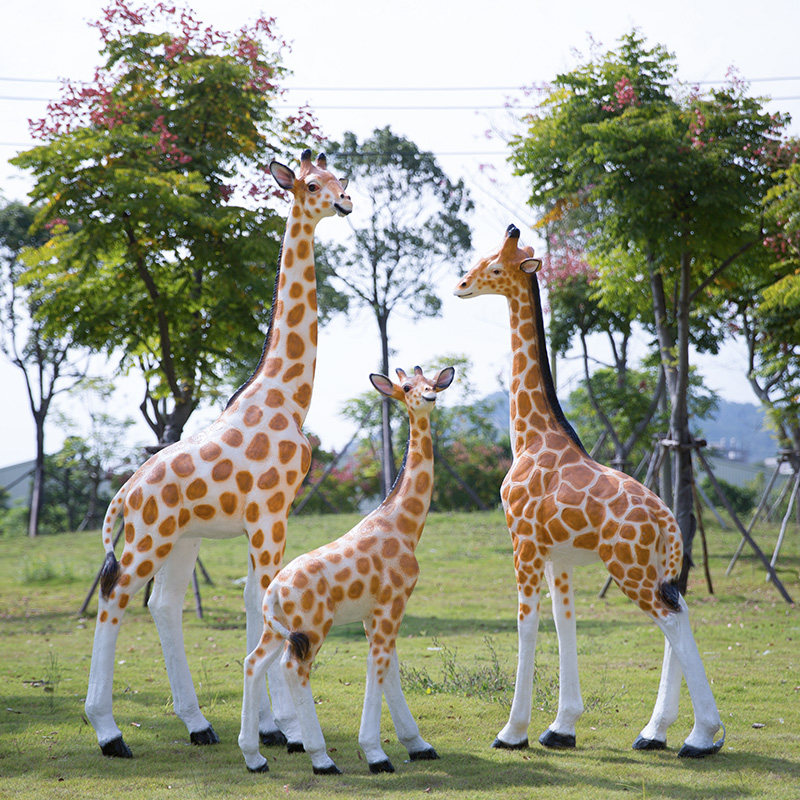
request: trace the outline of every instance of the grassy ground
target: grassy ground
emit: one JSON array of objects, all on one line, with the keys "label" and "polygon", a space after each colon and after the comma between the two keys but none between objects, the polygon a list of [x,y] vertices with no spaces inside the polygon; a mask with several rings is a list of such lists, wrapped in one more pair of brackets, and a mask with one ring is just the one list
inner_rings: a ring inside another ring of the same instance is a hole
[{"label": "grassy ground", "polygon": [[[640,754],[629,746],[651,715],[664,645],[660,632],[613,587],[604,601],[596,598],[606,576],[599,565],[577,571],[579,658],[586,711],[579,724],[577,750],[549,752],[534,742],[554,717],[557,697],[557,645],[549,611],[544,614],[537,651],[537,683],[529,750],[503,753],[489,746],[506,720],[513,684],[516,647],[514,583],[509,541],[499,512],[430,516],[418,553],[422,573],[404,620],[399,647],[407,699],[424,735],[442,757],[434,762],[408,762],[384,710],[385,749],[398,771],[391,775],[370,775],[357,743],[367,645],[358,625],[333,630],[322,651],[312,681],[322,728],[342,777],[314,777],[307,757],[269,749],[270,773],[249,775],[237,746],[244,647],[244,617],[240,583],[245,560],[245,539],[204,543],[201,556],[215,584],[201,586],[205,619],[195,618],[191,593],[187,594],[184,618],[186,646],[200,700],[223,743],[215,747],[190,747],[186,730],[174,714],[155,627],[138,597],[125,618],[117,652],[113,711],[136,758],[122,761],[103,758],[83,710],[95,619],[76,616],[103,554],[98,532],[0,543],[0,798],[97,798],[134,794],[139,798],[405,797],[512,798],[729,798],[800,799],[800,617],[767,582],[759,563],[746,553],[729,579],[723,574],[739,536],[709,526],[710,567],[716,594],[709,594],[700,568],[695,568],[688,598],[696,637],[727,731],[726,746],[717,756],[698,761],[676,759],[677,750],[693,724],[688,695],[683,689],[680,719],[670,730],[668,751]],[[341,535],[356,519],[352,517],[294,518],[290,530],[289,557]],[[800,598],[800,534],[790,530],[779,563],[779,575],[794,598]],[[758,542],[771,553],[777,531],[768,527],[757,533]]]}]

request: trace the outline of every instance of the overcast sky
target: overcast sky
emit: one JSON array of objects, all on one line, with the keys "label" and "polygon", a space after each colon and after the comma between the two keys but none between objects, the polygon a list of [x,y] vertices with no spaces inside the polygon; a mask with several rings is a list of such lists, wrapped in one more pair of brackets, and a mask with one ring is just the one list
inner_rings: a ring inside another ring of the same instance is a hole
[{"label": "overcast sky", "polygon": [[[608,49],[635,26],[651,45],[661,43],[675,54],[682,81],[723,83],[730,66],[751,84],[751,93],[776,98],[767,108],[793,114],[792,132],[800,133],[800,66],[797,55],[800,4],[795,0],[774,0],[768,4],[675,0],[671,2],[545,2],[405,0],[395,4],[351,0],[339,3],[292,0],[259,3],[242,0],[198,0],[191,4],[200,19],[223,29],[236,29],[262,12],[277,19],[279,32],[292,44],[284,65],[289,68],[287,107],[309,102],[330,139],[352,129],[361,140],[385,125],[436,154],[449,176],[465,178],[477,207],[472,219],[475,253],[442,278],[443,317],[414,324],[400,314],[389,321],[394,366],[406,368],[448,353],[467,353],[474,361],[475,394],[482,396],[499,388],[497,374],[507,374],[509,342],[505,302],[499,298],[455,299],[450,292],[459,274],[469,268],[475,256],[495,248],[510,221],[522,228],[523,243],[541,247],[532,231],[524,181],[509,174],[503,138],[486,134],[514,130],[514,118],[505,106],[525,108],[524,86],[542,83],[576,66],[592,39]],[[58,79],[89,80],[100,61],[98,36],[88,25],[106,4],[95,0],[40,0],[24,3],[4,3],[0,9],[0,195],[24,201],[31,181],[6,163],[8,158],[32,145],[26,120],[43,116],[47,100],[58,97]],[[354,430],[337,416],[345,399],[370,387],[367,377],[379,364],[376,323],[363,312],[321,330],[316,385],[307,424],[328,449],[342,447]],[[19,371],[4,362],[0,366],[0,466],[34,458],[33,426]],[[742,349],[731,345],[719,356],[698,361],[709,386],[731,401],[756,402],[744,378],[745,361]],[[121,382],[112,410],[138,419],[143,384],[135,375]],[[564,398],[580,377],[577,360],[559,363],[559,392]],[[204,409],[189,420],[187,435],[212,420],[220,409]],[[346,229],[346,221],[325,219],[317,231],[321,239]],[[62,435],[51,426],[48,430],[47,452],[58,450]],[[152,444],[150,431],[140,425],[134,440]],[[76,404],[63,403],[63,410],[79,415]],[[358,220],[357,187],[351,186],[356,206],[352,218]],[[98,372],[106,368],[99,358],[93,365]],[[335,170],[346,174],[346,165],[335,165]]]}]

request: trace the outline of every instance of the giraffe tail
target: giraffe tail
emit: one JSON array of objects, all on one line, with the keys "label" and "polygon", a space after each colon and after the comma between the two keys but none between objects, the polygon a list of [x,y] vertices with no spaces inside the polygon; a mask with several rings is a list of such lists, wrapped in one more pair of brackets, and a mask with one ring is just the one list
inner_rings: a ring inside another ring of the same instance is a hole
[{"label": "giraffe tail", "polygon": [[116,584],[120,574],[120,567],[114,552],[114,543],[112,535],[114,525],[124,506],[124,500],[128,491],[128,481],[117,492],[108,507],[102,529],[104,537],[103,541],[106,554],[100,574],[100,590],[103,597],[107,599]]},{"label": "giraffe tail", "polygon": [[670,609],[677,612],[681,610],[680,602],[681,596],[677,585],[683,559],[683,543],[677,523],[671,516],[665,530],[662,526],[662,535],[665,540],[667,560],[671,565],[658,588],[658,594],[663,603]]},{"label": "giraffe tail", "polygon": [[267,627],[279,638],[287,642],[294,656],[300,661],[304,661],[308,655],[310,648],[310,641],[307,635],[299,631],[291,631],[282,624],[277,618],[278,606],[278,591],[267,591],[265,602],[265,612],[264,617]]}]

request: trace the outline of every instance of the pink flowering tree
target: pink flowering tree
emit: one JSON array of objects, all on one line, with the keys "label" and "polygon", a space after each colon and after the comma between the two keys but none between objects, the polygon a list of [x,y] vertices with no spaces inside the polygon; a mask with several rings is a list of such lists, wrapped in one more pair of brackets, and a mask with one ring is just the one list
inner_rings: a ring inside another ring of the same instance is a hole
[{"label": "pink flowering tree", "polygon": [[273,157],[292,163],[304,146],[315,146],[320,138],[314,118],[305,108],[288,117],[278,112],[286,45],[276,33],[275,21],[262,17],[235,32],[220,31],[199,21],[190,9],[163,3],[138,6],[133,0],[113,0],[93,24],[100,36],[102,63],[89,83],[65,82],[43,119],[31,121],[31,132],[41,143],[16,157],[13,163],[31,172],[36,182],[31,195],[41,209],[37,222],[42,229],[58,219],[48,243],[27,253],[28,275],[38,288],[39,315],[52,333],[69,334],[77,344],[121,358],[120,370],[140,370],[144,378],[141,411],[161,444],[176,441],[197,404],[224,391],[236,366],[256,362],[266,326],[283,217],[265,205],[277,189],[266,168]]},{"label": "pink flowering tree", "polygon": [[727,333],[720,316],[735,264],[761,244],[762,200],[773,180],[767,155],[779,144],[788,117],[767,114],[760,99],[749,96],[745,85],[734,77],[725,86],[700,93],[679,84],[675,59],[661,44],[650,48],[635,31],[623,37],[617,49],[592,56],[572,71],[556,77],[550,93],[527,117],[527,131],[512,142],[512,163],[531,180],[531,204],[545,210],[560,202],[578,202],[592,211],[585,215],[584,237],[590,241],[603,305],[613,308],[646,286],[649,304],[638,309],[644,324],[651,320],[669,399],[669,439],[676,442],[674,496],[670,499],[684,538],[685,560],[679,588],[685,590],[694,531],[691,448],[693,443],[689,404],[692,348],[715,352]]}]

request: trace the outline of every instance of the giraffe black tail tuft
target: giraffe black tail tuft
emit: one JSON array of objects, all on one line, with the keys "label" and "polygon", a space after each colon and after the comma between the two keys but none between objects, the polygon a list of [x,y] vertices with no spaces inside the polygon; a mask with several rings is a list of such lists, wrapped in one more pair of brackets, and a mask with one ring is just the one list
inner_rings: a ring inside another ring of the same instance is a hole
[{"label": "giraffe black tail tuft", "polygon": [[100,590],[103,598],[107,599],[116,584],[119,577],[120,569],[119,564],[113,551],[107,553],[100,574]]},{"label": "giraffe black tail tuft", "polygon": [[310,642],[308,636],[301,632],[292,632],[289,637],[289,643],[294,656],[300,661],[304,661],[308,656],[310,649]]},{"label": "giraffe black tail tuft", "polygon": [[671,582],[664,582],[659,587],[659,596],[666,606],[674,611],[678,612],[681,610],[680,603],[680,593],[676,585]]}]

